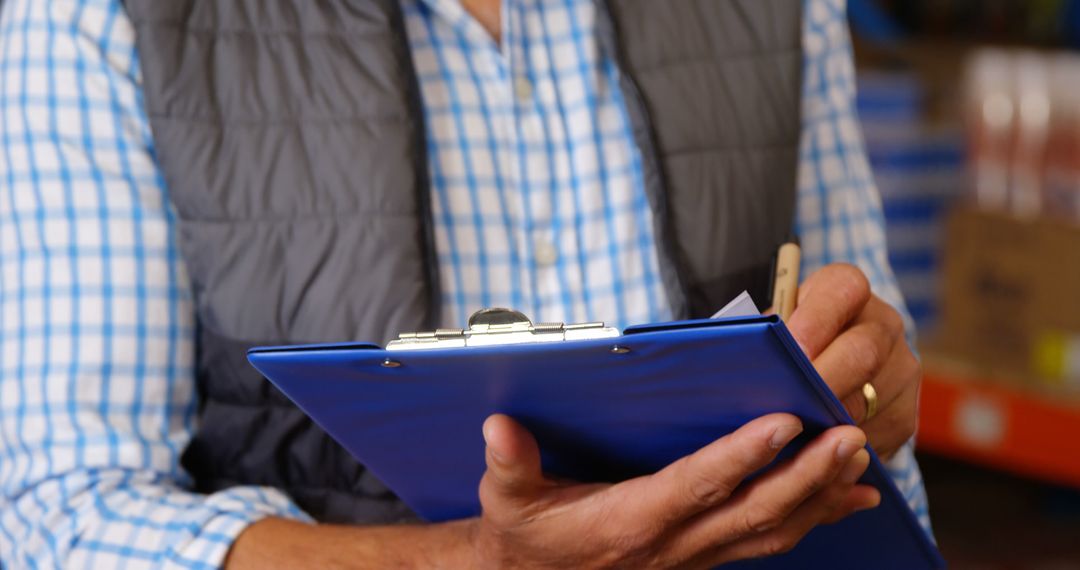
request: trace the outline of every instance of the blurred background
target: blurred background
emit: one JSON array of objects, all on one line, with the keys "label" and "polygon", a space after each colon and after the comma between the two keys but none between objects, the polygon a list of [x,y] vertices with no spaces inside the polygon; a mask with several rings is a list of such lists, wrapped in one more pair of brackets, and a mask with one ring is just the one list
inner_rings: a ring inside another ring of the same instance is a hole
[{"label": "blurred background", "polygon": [[941,549],[954,568],[1024,569],[1080,568],[1080,0],[849,0],[859,70],[860,112],[886,215],[893,264],[920,329],[920,349],[926,369],[921,406],[919,451],[928,487],[932,515]]}]

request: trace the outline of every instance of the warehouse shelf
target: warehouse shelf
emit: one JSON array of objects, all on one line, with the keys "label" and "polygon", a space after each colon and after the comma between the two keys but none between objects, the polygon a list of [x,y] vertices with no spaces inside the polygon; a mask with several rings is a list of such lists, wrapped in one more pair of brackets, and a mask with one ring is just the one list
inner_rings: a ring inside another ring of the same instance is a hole
[{"label": "warehouse shelf", "polygon": [[987,379],[928,364],[922,388],[918,445],[920,450],[966,461],[1053,483],[1080,488],[1080,397]]}]

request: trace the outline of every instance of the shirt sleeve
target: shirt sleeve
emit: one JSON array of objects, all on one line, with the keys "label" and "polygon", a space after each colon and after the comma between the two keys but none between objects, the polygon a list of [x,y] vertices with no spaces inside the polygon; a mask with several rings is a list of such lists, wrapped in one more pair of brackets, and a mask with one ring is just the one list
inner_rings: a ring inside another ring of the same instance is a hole
[{"label": "shirt sleeve", "polygon": [[278,490],[242,486],[212,495],[194,494],[178,460],[191,436],[196,409],[194,370],[194,310],[189,283],[177,247],[176,228],[163,182],[153,160],[152,139],[142,105],[134,33],[119,0],[3,0],[0,7],[0,253],[0,566],[86,568],[119,567],[219,567],[235,537],[254,521],[270,515],[304,519],[305,515]]},{"label": "shirt sleeve", "polygon": [[[847,25],[845,0],[805,0],[804,30],[803,131],[800,151],[796,229],[803,247],[803,274],[808,275],[826,265],[841,262],[856,265],[867,275],[875,294],[898,310],[904,319],[909,343],[914,342],[914,324],[907,310],[888,260],[884,219],[880,199],[869,165],[855,108],[856,84],[850,33]],[[905,445],[887,465],[891,475],[927,533],[932,535],[923,479],[914,455],[914,441]]]}]

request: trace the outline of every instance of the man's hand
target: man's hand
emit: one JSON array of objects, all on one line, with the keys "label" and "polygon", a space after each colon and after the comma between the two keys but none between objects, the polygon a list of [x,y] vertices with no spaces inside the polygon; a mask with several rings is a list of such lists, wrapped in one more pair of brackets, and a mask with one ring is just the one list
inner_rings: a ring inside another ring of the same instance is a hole
[{"label": "man's hand", "polygon": [[537,442],[524,428],[506,416],[493,416],[484,424],[487,470],[478,489],[484,512],[480,518],[435,525],[360,527],[313,525],[273,518],[257,522],[242,533],[230,551],[225,565],[230,569],[311,567],[330,568],[496,568],[546,569],[627,567],[636,568],[710,568],[729,561],[773,555],[787,551],[818,524],[838,521],[851,513],[879,505],[880,495],[875,488],[855,484],[869,464],[865,435],[858,427],[844,426],[827,431],[804,448],[797,456],[741,487],[745,478],[765,467],[803,430],[798,419],[784,413],[753,420],[737,431],[651,475],[616,484],[576,484],[548,479],[542,473]]},{"label": "man's hand", "polygon": [[[921,379],[921,366],[905,341],[902,317],[890,306],[872,294],[867,279],[859,269],[849,265],[831,265],[812,275],[799,289],[797,309],[786,324],[825,381],[843,403],[854,420],[867,434],[871,447],[883,458],[888,459],[915,434],[918,396]],[[879,403],[876,415],[867,421],[867,403],[861,388],[869,381],[878,394]]]},{"label": "man's hand", "polygon": [[881,498],[874,488],[854,485],[869,463],[865,437],[860,429],[848,425],[830,430],[811,443],[792,460],[773,469],[746,486],[736,489],[745,478],[772,462],[778,452],[803,430],[794,416],[779,414],[757,419],[732,434],[652,475],[613,485],[599,484],[585,485],[557,482],[542,475],[538,443],[524,428],[506,416],[492,416],[485,424],[487,470],[479,487],[484,516],[474,524],[473,539],[476,567],[509,568],[594,568],[607,567],[708,568],[734,560],[767,556],[787,551],[819,523],[836,521],[855,511],[876,506]]}]

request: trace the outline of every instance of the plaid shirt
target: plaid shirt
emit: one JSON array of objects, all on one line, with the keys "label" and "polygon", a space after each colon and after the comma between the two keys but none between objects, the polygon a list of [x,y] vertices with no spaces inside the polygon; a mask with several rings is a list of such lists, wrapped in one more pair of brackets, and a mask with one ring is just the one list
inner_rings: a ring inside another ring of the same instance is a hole
[{"label": "plaid shirt", "polygon": [[[306,517],[280,490],[241,486],[211,495],[194,494],[178,460],[196,421],[193,300],[143,105],[134,33],[119,0],[7,0],[0,5],[0,445],[0,558],[10,567],[216,567],[245,526],[265,516]],[[456,323],[476,307],[504,304],[523,308],[539,320],[604,320],[621,325],[665,318],[669,311],[659,279],[639,156],[630,134],[613,63],[597,50],[592,0],[505,0],[501,50],[452,0],[405,0],[407,23],[425,102],[436,231],[447,323]],[[804,127],[799,173],[798,223],[806,274],[828,263],[846,261],[862,267],[879,295],[905,312],[886,259],[881,211],[853,109],[854,82],[851,53],[842,0],[806,0]],[[897,482],[927,529],[928,520],[921,478],[909,445],[889,465]]]}]

